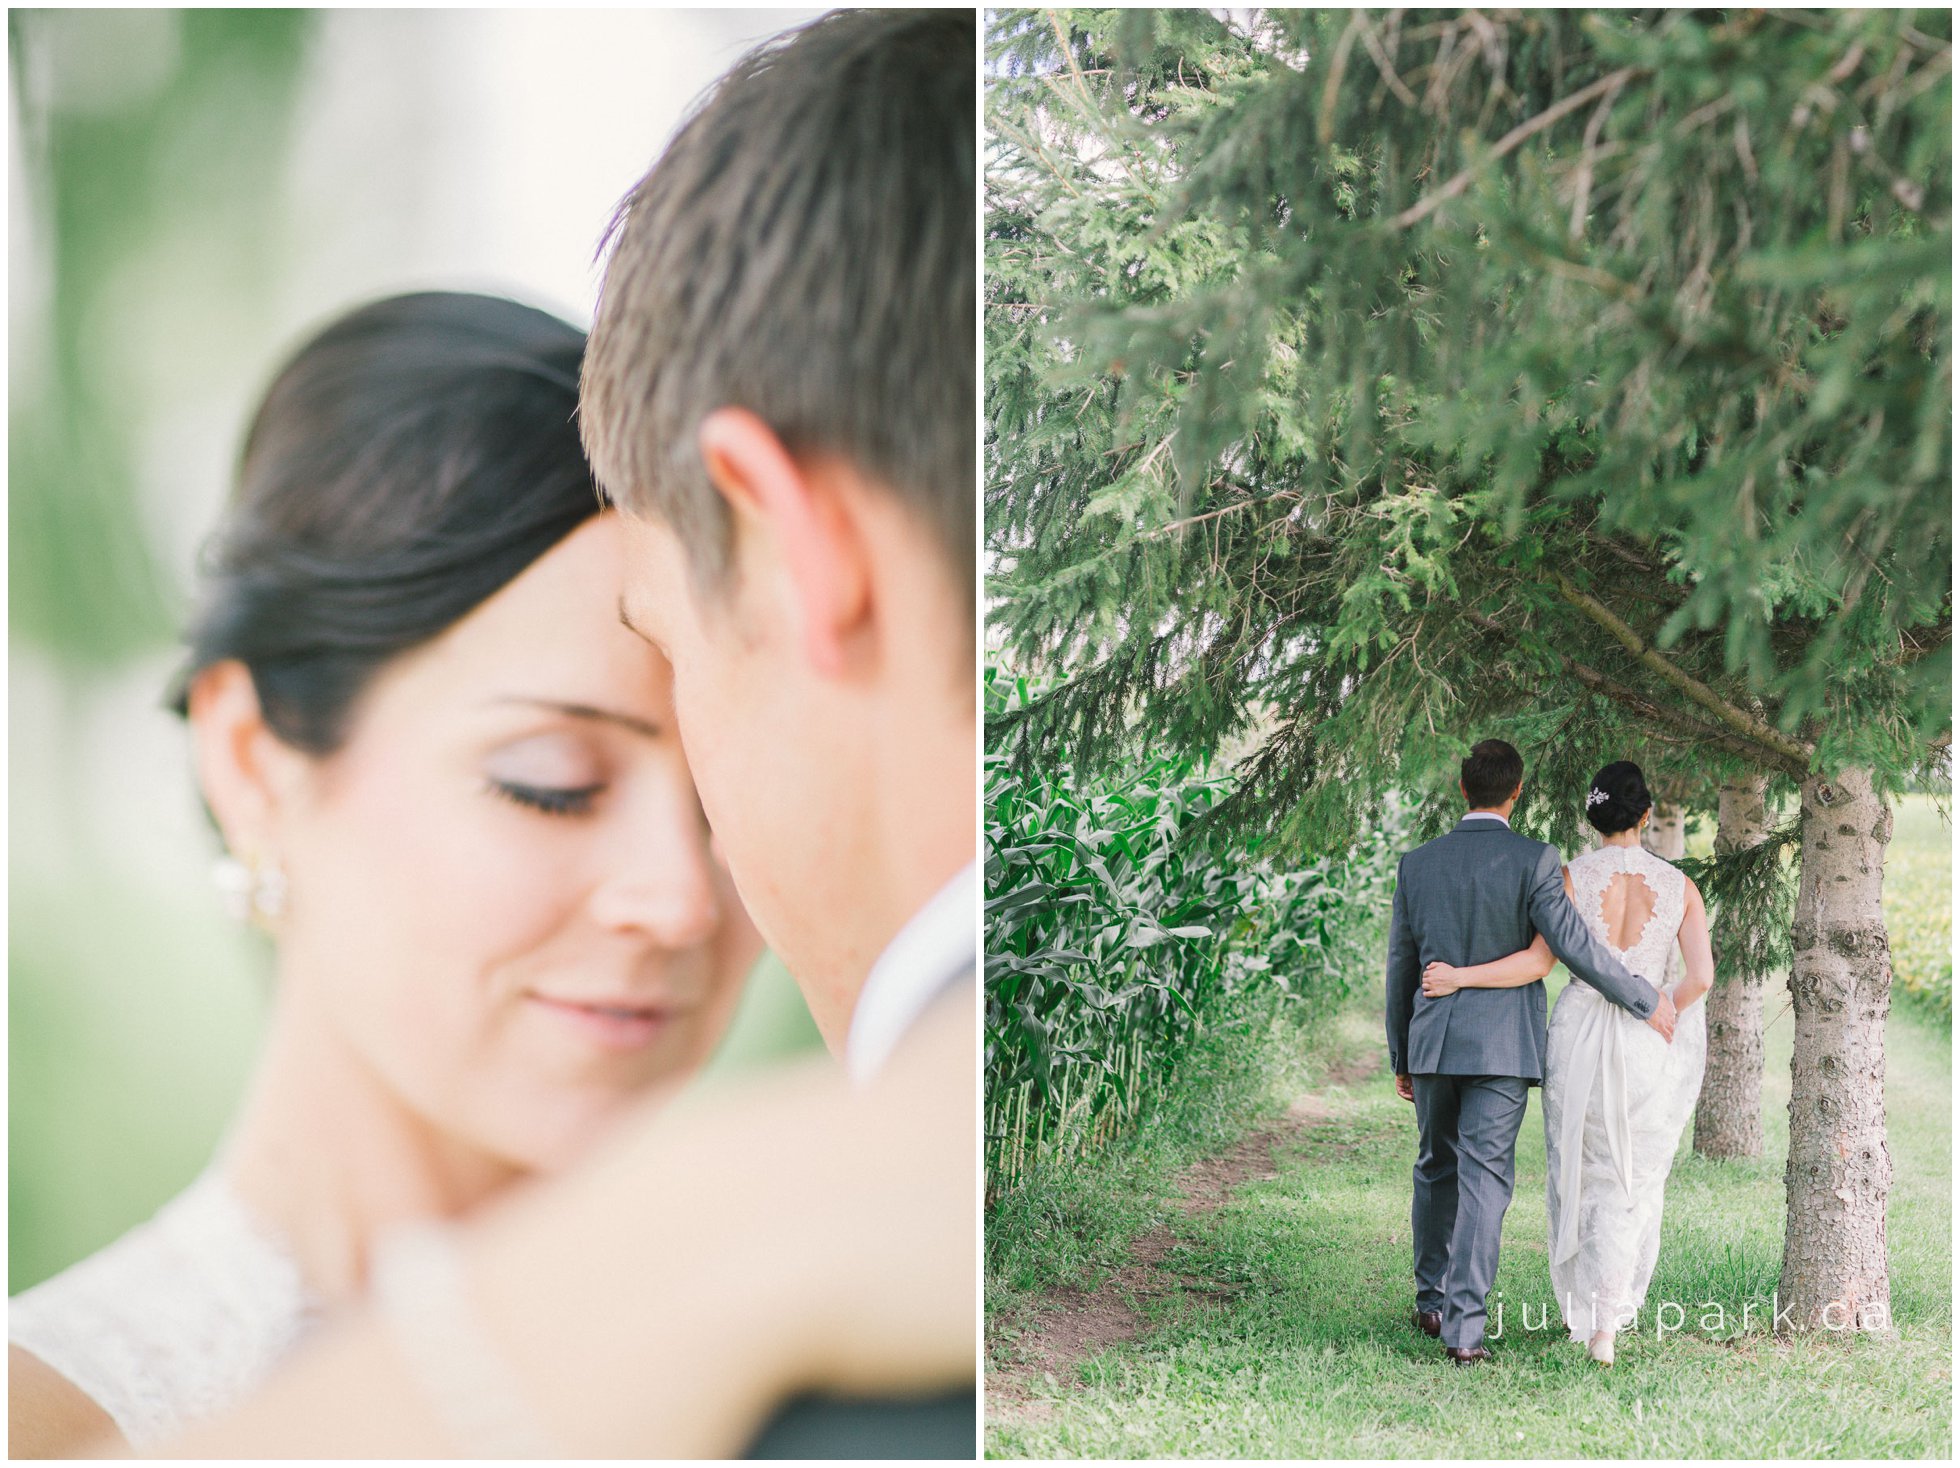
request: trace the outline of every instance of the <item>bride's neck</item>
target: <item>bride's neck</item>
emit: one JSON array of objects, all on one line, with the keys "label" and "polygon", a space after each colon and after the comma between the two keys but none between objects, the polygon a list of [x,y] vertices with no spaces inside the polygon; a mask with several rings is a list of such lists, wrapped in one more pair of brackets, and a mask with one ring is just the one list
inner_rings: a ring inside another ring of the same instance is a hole
[{"label": "bride's neck", "polygon": [[1602,846],[1614,846],[1627,848],[1636,847],[1641,844],[1639,827],[1635,827],[1627,831],[1611,835],[1602,835],[1600,840]]},{"label": "bride's neck", "polygon": [[282,986],[244,1103],[227,1136],[219,1170],[248,1209],[276,1231],[292,1252],[309,1286],[330,1304],[352,1297],[364,1284],[371,1244],[378,1231],[396,1222],[462,1213],[522,1176],[518,1169],[442,1133],[412,1111],[321,1016],[311,1014]]}]

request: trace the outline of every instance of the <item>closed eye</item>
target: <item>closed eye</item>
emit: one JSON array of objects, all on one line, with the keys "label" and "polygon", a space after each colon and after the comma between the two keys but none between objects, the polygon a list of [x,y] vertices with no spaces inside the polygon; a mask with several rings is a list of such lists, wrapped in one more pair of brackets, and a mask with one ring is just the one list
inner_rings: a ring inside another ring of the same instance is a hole
[{"label": "closed eye", "polygon": [[515,782],[493,779],[488,782],[489,791],[518,805],[550,815],[563,816],[576,816],[590,813],[595,797],[606,787],[602,784],[573,788],[531,786]]}]

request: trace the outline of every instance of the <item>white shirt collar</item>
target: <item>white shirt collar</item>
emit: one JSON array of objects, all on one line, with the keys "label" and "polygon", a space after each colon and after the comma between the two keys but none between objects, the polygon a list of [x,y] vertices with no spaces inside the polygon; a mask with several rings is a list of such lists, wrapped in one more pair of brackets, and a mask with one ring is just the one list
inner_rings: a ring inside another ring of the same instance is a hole
[{"label": "white shirt collar", "polygon": [[1495,820],[1509,827],[1509,823],[1506,817],[1498,813],[1490,811],[1470,811],[1462,818],[1466,820],[1477,819]]},{"label": "white shirt collar", "polygon": [[975,970],[978,949],[977,864],[969,863],[902,927],[875,962],[860,993],[846,1041],[845,1062],[852,1080],[862,1083],[874,1076],[924,1009],[953,979]]}]

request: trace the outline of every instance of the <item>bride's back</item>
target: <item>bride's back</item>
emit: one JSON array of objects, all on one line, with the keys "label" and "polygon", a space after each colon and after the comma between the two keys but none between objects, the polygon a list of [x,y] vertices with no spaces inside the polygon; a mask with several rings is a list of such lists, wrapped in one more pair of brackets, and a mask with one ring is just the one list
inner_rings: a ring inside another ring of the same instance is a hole
[{"label": "bride's back", "polygon": [[1664,974],[1685,913],[1686,877],[1677,867],[1639,846],[1604,845],[1570,862],[1575,903],[1590,930],[1613,949],[1634,972],[1658,982]]},{"label": "bride's back", "polygon": [[1641,872],[1630,871],[1612,873],[1600,898],[1600,916],[1604,930],[1613,946],[1624,951],[1637,944],[1659,901],[1658,892]]}]

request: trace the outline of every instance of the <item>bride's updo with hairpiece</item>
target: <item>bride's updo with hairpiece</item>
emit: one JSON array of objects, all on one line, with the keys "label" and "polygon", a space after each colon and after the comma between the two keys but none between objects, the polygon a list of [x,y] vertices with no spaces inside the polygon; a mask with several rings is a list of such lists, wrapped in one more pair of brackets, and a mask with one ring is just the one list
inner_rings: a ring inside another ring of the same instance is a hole
[{"label": "bride's updo with hairpiece", "polygon": [[1634,827],[1653,804],[1643,773],[1638,765],[1630,761],[1617,761],[1604,767],[1593,776],[1587,793],[1586,818],[1593,827],[1604,835],[1615,835]]}]

